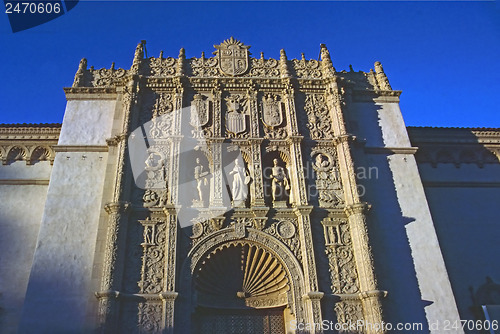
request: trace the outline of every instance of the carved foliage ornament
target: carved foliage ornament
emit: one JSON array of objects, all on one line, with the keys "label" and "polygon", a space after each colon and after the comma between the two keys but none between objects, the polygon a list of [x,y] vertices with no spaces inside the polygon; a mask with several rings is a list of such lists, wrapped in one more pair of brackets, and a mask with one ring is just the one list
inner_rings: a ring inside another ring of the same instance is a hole
[{"label": "carved foliage ornament", "polygon": [[330,120],[328,109],[326,105],[324,96],[317,94],[311,94],[307,95],[304,108],[308,116],[308,122],[307,127],[309,128],[311,137],[312,139],[316,139],[333,138],[333,131],[331,125],[331,118]]}]

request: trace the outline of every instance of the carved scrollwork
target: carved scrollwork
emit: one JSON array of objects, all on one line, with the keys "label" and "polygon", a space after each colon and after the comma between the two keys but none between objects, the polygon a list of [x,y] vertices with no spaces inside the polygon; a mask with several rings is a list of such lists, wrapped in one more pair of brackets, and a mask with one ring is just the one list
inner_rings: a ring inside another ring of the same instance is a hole
[{"label": "carved scrollwork", "polygon": [[141,293],[147,293],[149,294],[162,292],[163,287],[164,277],[165,255],[166,225],[164,222],[157,220],[146,219],[139,222],[144,226],[144,240],[142,244],[143,248],[144,248],[141,272],[141,281],[138,283]]},{"label": "carved scrollwork", "polygon": [[149,64],[152,77],[153,76],[162,77],[175,75],[176,71],[176,59],[171,57],[165,58],[161,57],[157,58],[149,58]]},{"label": "carved scrollwork", "polygon": [[277,60],[271,58],[269,59],[264,59],[263,53],[261,53],[261,59],[251,58],[250,61],[250,70],[248,75],[254,77],[279,77],[280,73],[278,65],[279,64]]},{"label": "carved scrollwork", "polygon": [[200,58],[191,58],[190,63],[191,67],[193,76],[200,77],[215,77],[220,76],[218,65],[218,61],[216,57],[206,59],[203,51]]},{"label": "carved scrollwork", "polygon": [[292,64],[298,78],[311,79],[316,79],[321,78],[322,74],[321,73],[320,63],[315,60],[306,60],[304,54],[302,53],[301,60],[293,59]]},{"label": "carved scrollwork", "polygon": [[139,329],[141,333],[147,332],[152,333],[160,333],[162,328],[162,321],[163,307],[161,302],[151,301],[139,303],[138,307],[139,321]]},{"label": "carved scrollwork", "polygon": [[325,252],[328,257],[330,270],[331,286],[332,292],[338,294],[351,294],[359,292],[358,278],[354,258],[349,228],[346,220],[338,218],[324,218],[322,222],[324,229],[325,244],[326,246]]},{"label": "carved scrollwork", "polygon": [[92,84],[91,82],[92,87],[106,87],[113,86],[119,79],[124,77],[127,71],[123,69],[114,69],[114,62],[110,69],[101,68],[96,70],[92,68],[90,69],[90,73],[93,77]]},{"label": "carved scrollwork", "polygon": [[288,218],[281,218],[276,220],[268,227],[263,230],[265,232],[275,237],[281,241],[292,251],[299,261],[302,259],[300,243],[296,233],[297,229],[297,220]]},{"label": "carved scrollwork", "polygon": [[332,121],[331,121],[325,99],[324,95],[315,94],[307,95],[304,108],[308,116],[308,122],[307,127],[310,131],[311,138],[316,139],[333,138],[333,131],[331,125]]},{"label": "carved scrollwork", "polygon": [[[337,322],[341,324],[355,324],[360,320],[364,320],[363,311],[362,305],[360,301],[356,299],[347,299],[336,303],[335,306],[335,311],[337,315]],[[365,333],[365,330],[362,328],[357,328],[356,333]],[[340,333],[349,333],[351,332],[347,329],[350,327],[346,326],[347,330],[343,331],[341,329]]]}]

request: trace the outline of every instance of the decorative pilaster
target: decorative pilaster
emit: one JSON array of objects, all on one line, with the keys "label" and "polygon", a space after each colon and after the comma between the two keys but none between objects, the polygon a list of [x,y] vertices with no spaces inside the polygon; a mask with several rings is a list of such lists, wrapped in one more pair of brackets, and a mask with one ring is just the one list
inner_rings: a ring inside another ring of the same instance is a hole
[{"label": "decorative pilaster", "polygon": [[263,177],[261,155],[261,147],[262,139],[254,138],[251,142],[252,162],[251,160],[253,182],[251,184],[250,188],[251,202],[251,206],[261,207],[265,206],[264,198],[263,181]]},{"label": "decorative pilaster", "polygon": [[222,147],[223,139],[212,139],[210,144],[211,150],[210,150],[212,157],[212,171],[211,169],[212,176],[210,180],[210,207],[215,208],[221,208],[224,206],[223,199],[223,185],[225,184],[223,176],[224,171],[222,164]]},{"label": "decorative pilaster", "polygon": [[290,205],[308,205],[305,180],[303,163],[300,144],[303,138],[302,136],[295,136],[290,138],[289,139],[290,150],[291,160],[290,177],[292,185],[292,192],[290,198]]},{"label": "decorative pilaster", "polygon": [[283,98],[285,105],[285,110],[287,122],[287,131],[289,135],[294,136],[298,136],[299,134],[298,130],[295,103],[294,99],[295,97],[293,84],[289,78],[283,78],[282,82],[284,86],[283,93]]},{"label": "decorative pilaster", "polygon": [[222,103],[222,93],[219,81],[215,81],[214,86],[212,90],[213,102],[213,121],[214,137],[222,137],[221,127]]},{"label": "decorative pilaster", "polygon": [[256,90],[254,85],[252,83],[247,90],[247,95],[248,103],[250,114],[250,125],[251,123],[250,130],[251,138],[258,138],[260,137],[259,132],[259,122],[260,124],[257,103],[257,90]]},{"label": "decorative pilaster", "polygon": [[95,295],[99,298],[99,319],[103,332],[108,332],[116,329],[119,311],[118,304],[116,300],[121,283],[122,267],[116,264],[120,262],[119,256],[123,252],[119,252],[119,248],[123,247],[122,236],[126,235],[126,225],[128,221],[128,215],[130,203],[124,202],[113,202],[105,205],[105,210],[109,215],[106,242],[106,246],[103,265],[103,275],[101,283],[101,291]]},{"label": "decorative pilaster", "polygon": [[162,333],[169,334],[174,334],[174,309],[175,301],[178,295],[178,292],[165,292],[160,294],[162,300],[163,306],[163,310],[164,310],[163,314],[164,332]]},{"label": "decorative pilaster", "polygon": [[[301,247],[303,267],[305,280],[305,294],[303,298],[309,317],[308,321],[311,323],[321,323],[322,320],[320,300],[323,296],[323,293],[318,291],[318,285],[316,267],[311,227],[310,214],[312,210],[312,206],[302,206],[294,208],[294,211],[298,218],[298,230]],[[322,331],[314,332],[315,333],[319,333]]]},{"label": "decorative pilaster", "polygon": [[[374,266],[370,246],[366,223],[365,210],[369,208],[367,204],[361,202],[357,190],[357,185],[355,177],[355,171],[349,144],[351,136],[347,134],[344,119],[342,107],[344,102],[339,89],[335,74],[331,79],[327,79],[327,84],[325,97],[332,121],[335,138],[333,142],[336,146],[340,172],[345,196],[345,200],[346,206],[345,210],[348,220],[355,262],[359,280],[359,287],[362,295],[365,293],[367,297],[362,299],[363,310],[365,322],[373,324],[381,324],[383,320],[381,302],[379,299],[380,294],[377,288]],[[331,62],[327,53],[323,50],[322,55],[322,70],[325,77],[329,72],[328,67]],[[380,326],[373,326],[367,329],[367,333],[383,333]]]}]

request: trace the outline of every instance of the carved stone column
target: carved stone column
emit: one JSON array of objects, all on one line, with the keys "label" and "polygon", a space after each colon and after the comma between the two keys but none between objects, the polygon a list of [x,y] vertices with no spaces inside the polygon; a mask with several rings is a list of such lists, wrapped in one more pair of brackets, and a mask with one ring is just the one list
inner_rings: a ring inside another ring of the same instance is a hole
[{"label": "carved stone column", "polygon": [[257,94],[255,87],[251,84],[247,91],[247,96],[249,108],[250,118],[250,138],[260,138],[259,131],[259,123],[260,125],[258,109]]},{"label": "carved stone column", "polygon": [[[103,332],[111,332],[116,329],[119,312],[119,306],[117,302],[122,276],[122,259],[128,221],[128,211],[130,203],[123,201],[126,193],[128,194],[130,182],[132,178],[127,176],[126,158],[127,160],[127,141],[123,140],[129,132],[132,110],[136,107],[138,98],[139,86],[136,78],[132,77],[123,89],[123,118],[121,139],[117,145],[117,169],[112,197],[112,201],[105,205],[105,210],[109,214],[103,263],[100,292],[96,292],[96,296],[99,300],[98,315],[99,325]],[[136,50],[136,55],[134,58],[134,65],[137,71],[141,61],[141,43]]]},{"label": "carved stone column", "polygon": [[223,200],[223,191],[225,191],[224,186],[225,184],[223,174],[224,172],[222,164],[222,148],[223,138],[210,140],[211,153],[212,163],[211,170],[212,176],[210,180],[210,208],[223,208],[224,205]]},{"label": "carved stone column", "polygon": [[111,332],[117,329],[117,322],[119,313],[119,309],[117,299],[119,292],[117,291],[121,286],[122,268],[116,264],[121,262],[119,248],[123,247],[123,238],[126,234],[126,227],[128,220],[128,215],[130,204],[126,202],[114,202],[106,204],[105,209],[109,215],[106,242],[106,246],[103,265],[103,275],[101,283],[101,291],[95,294],[99,299],[99,321],[103,332]]},{"label": "carved stone column", "polygon": [[[378,296],[381,294],[377,289],[373,260],[369,243],[369,239],[366,224],[365,210],[368,206],[364,203],[361,203],[357,191],[357,186],[355,178],[355,172],[349,145],[349,137],[346,133],[336,82],[332,81],[328,86],[327,101],[334,124],[334,132],[336,136],[335,143],[337,147],[339,167],[342,176],[346,205],[345,213],[348,217],[355,261],[359,279],[361,295],[366,294],[366,297],[362,298],[364,318],[366,322],[373,324],[382,324],[382,314],[381,303]],[[367,329],[367,333],[382,333],[381,326],[373,326]]]},{"label": "carved stone column", "polygon": [[308,203],[305,180],[303,163],[301,149],[300,144],[303,138],[302,136],[294,136],[289,139],[291,164],[289,172],[290,172],[290,181],[292,184],[292,192],[290,200],[290,204],[295,205],[307,205]]},{"label": "carved stone column", "polygon": [[213,133],[214,137],[222,137],[221,127],[222,103],[222,93],[221,89],[220,84],[219,82],[215,81],[214,86],[212,90],[213,100],[213,116],[212,114],[213,120]]},{"label": "carved stone column", "polygon": [[265,206],[264,198],[263,181],[263,177],[261,155],[261,144],[264,139],[256,138],[252,138],[251,141],[251,150],[252,154],[251,163],[251,171],[253,179],[250,188],[251,202],[251,206],[261,207]]},{"label": "carved stone column", "polygon": [[355,177],[355,170],[350,150],[349,141],[351,137],[347,134],[342,107],[343,103],[334,69],[328,51],[323,45],[321,50],[322,64],[322,72],[325,78],[326,90],[325,98],[329,111],[335,136],[334,143],[337,149],[339,166],[345,197],[346,206],[345,211],[348,219],[356,268],[358,274],[360,291],[360,297],[362,301],[364,318],[365,322],[374,325],[367,328],[366,333],[383,333],[382,326],[382,309],[380,297],[386,293],[378,290],[366,222],[365,210],[369,207],[366,203],[361,203],[357,190],[357,185]]},{"label": "carved stone column", "polygon": [[[321,305],[320,301],[323,296],[323,293],[318,291],[318,285],[316,267],[310,218],[310,214],[312,210],[312,206],[300,206],[293,209],[298,218],[298,229],[301,246],[302,258],[305,281],[305,290],[306,292],[302,297],[309,319],[306,319],[308,323],[322,323]],[[315,333],[321,333],[321,330],[316,329]]]},{"label": "carved stone column", "polygon": [[[385,296],[385,292],[377,291],[377,284],[374,273],[373,260],[369,243],[368,232],[366,226],[366,222],[365,211],[370,207],[365,203],[358,203],[346,207],[345,212],[348,217],[351,234],[354,255],[356,262],[356,267],[358,272],[360,288],[361,291],[360,296],[362,302],[365,321],[371,324],[381,324],[383,319],[380,297]],[[379,326],[373,326],[367,329],[367,333],[384,333]]]},{"label": "carved stone column", "polygon": [[283,97],[285,105],[285,110],[287,122],[287,129],[289,136],[298,136],[299,134],[297,123],[296,111],[294,97],[294,88],[290,79],[285,77],[282,81],[284,86],[283,93]]},{"label": "carved stone column", "polygon": [[178,295],[178,292],[165,292],[160,294],[163,304],[163,322],[165,325],[163,333],[168,334],[174,334],[174,309],[175,301]]},{"label": "carved stone column", "polygon": [[166,221],[166,226],[165,257],[166,261],[164,274],[165,280],[165,292],[160,295],[163,301],[163,321],[166,333],[173,333],[174,329],[174,310],[175,300],[178,294],[175,290],[176,284],[175,277],[176,279],[176,266],[177,238],[177,228],[178,228],[176,211],[174,207],[165,208],[164,212],[167,216]]}]

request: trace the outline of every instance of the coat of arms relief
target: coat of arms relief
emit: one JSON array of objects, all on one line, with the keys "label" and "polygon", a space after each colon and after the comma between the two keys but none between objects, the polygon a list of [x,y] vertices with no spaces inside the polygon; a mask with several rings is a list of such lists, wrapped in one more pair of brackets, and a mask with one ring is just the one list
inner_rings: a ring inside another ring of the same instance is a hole
[{"label": "coat of arms relief", "polygon": [[213,45],[218,50],[214,52],[218,59],[220,69],[224,74],[232,76],[236,76],[244,74],[248,70],[249,66],[249,50],[250,46],[245,45],[241,42],[232,37],[226,40],[219,45]]},{"label": "coat of arms relief", "polygon": [[244,132],[246,132],[247,127],[246,116],[246,100],[238,95],[231,95],[225,98],[226,103],[227,107],[226,122],[226,130],[229,134],[234,136]]}]

